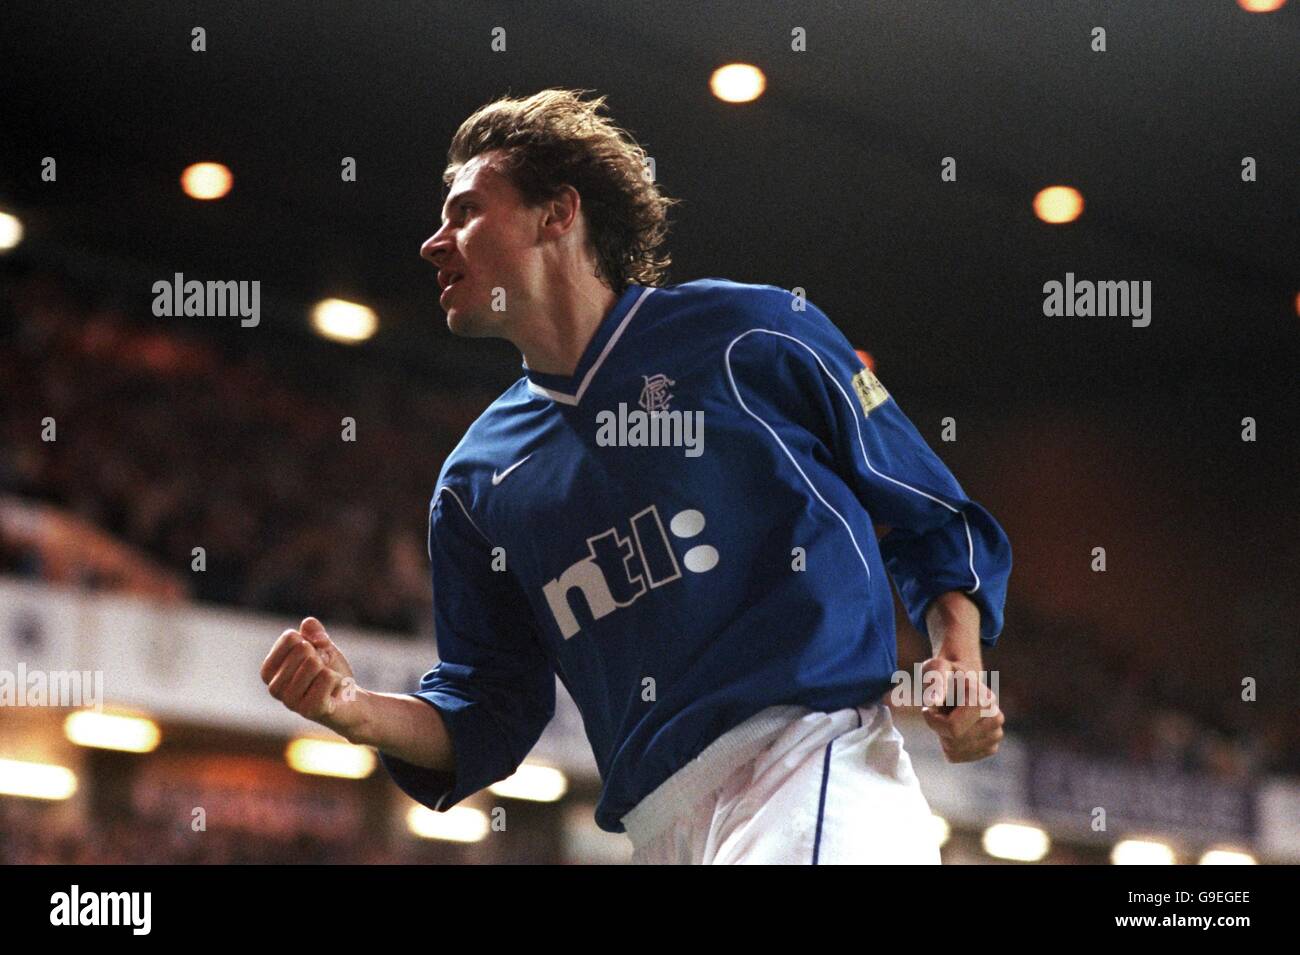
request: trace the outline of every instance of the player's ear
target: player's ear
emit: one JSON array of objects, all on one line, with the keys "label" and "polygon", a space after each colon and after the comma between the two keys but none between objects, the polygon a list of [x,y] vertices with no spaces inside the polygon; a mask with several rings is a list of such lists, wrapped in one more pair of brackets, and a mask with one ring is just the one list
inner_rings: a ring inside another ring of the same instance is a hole
[{"label": "player's ear", "polygon": [[567,232],[577,224],[577,217],[581,207],[581,198],[575,187],[565,184],[557,194],[545,203],[546,214],[543,224],[544,228],[552,229],[561,234]]}]

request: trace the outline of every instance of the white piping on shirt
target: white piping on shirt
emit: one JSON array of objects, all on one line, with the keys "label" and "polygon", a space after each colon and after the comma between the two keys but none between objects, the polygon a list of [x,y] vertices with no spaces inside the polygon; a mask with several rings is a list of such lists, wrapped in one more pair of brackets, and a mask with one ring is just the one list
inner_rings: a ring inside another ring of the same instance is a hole
[{"label": "white piping on shirt", "polygon": [[730,354],[735,344],[748,335],[757,332],[775,335],[788,339],[805,348],[814,358],[825,375],[835,386],[848,406],[855,423],[858,440],[864,462],[870,471],[878,476],[939,504],[962,517],[968,544],[969,559],[968,563],[976,586],[965,592],[972,594],[978,591],[981,582],[974,566],[974,548],[968,520],[963,510],[908,484],[876,470],[869,460],[861,431],[861,422],[851,399],[814,349],[803,341],[786,333],[766,328],[752,328],[736,336],[728,345],[724,357],[728,377],[736,399],[747,413],[761,424],[774,438],[816,496],[840,521],[848,531],[854,547],[867,570],[870,581],[870,569],[847,522],[841,514],[825,500],[799,465],[785,444],[770,426],[747,407],[741,398],[732,373]]},{"label": "white piping on shirt", "polygon": [[443,485],[438,488],[430,505],[429,512],[429,524],[427,534],[427,550],[430,561],[432,561],[431,542],[432,522],[433,510],[437,503],[439,496],[445,491],[455,500],[473,527],[490,547],[494,546],[491,541],[474,520],[459,497],[449,485]]},{"label": "white piping on shirt", "polygon": [[527,386],[533,393],[548,397],[557,402],[572,405],[577,405],[597,371],[649,294],[656,291],[656,287],[646,287],[603,348],[600,354],[586,374],[575,394],[570,395],[543,387],[528,379]]}]

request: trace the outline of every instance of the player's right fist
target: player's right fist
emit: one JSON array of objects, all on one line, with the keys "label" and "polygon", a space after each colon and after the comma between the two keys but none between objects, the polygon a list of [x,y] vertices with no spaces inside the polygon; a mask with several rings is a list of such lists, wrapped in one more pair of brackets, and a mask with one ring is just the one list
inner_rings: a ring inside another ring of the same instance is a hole
[{"label": "player's right fist", "polygon": [[287,630],[282,633],[263,662],[260,673],[271,695],[291,710],[348,738],[360,721],[359,691],[350,664],[315,617],[303,619],[300,628]]}]

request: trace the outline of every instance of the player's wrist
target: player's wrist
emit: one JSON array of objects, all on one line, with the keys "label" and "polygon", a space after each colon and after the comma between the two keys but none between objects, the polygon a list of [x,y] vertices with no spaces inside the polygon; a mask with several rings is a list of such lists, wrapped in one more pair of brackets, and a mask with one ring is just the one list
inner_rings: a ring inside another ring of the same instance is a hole
[{"label": "player's wrist", "polygon": [[954,670],[973,670],[977,671],[982,669],[982,654],[977,637],[974,641],[968,640],[946,640],[935,655],[936,659],[941,659],[952,665]]},{"label": "player's wrist", "polygon": [[963,594],[957,591],[951,591],[935,598],[927,608],[926,621],[934,657],[949,662],[960,668],[972,667],[979,670],[982,656],[980,637],[980,627],[981,621],[979,608]]},{"label": "player's wrist", "polygon": [[346,695],[336,707],[334,712],[321,719],[321,723],[355,745],[376,745],[372,740],[374,722],[372,714],[373,704],[373,694],[354,684],[344,691]]}]

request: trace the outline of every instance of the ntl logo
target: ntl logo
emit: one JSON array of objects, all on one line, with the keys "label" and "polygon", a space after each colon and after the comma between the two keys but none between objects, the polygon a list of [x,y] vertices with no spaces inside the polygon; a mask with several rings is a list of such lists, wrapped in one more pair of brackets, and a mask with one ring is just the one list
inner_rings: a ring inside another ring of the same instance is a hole
[{"label": "ntl logo", "polygon": [[[649,589],[659,587],[681,577],[681,570],[656,507],[652,505],[634,515],[630,520],[631,536],[621,535],[615,526],[587,539],[589,555],[573,564],[543,587],[543,593],[565,640],[579,633],[580,626],[568,599],[569,591],[576,588],[581,592],[594,619],[600,620],[620,607],[629,606]],[[688,509],[675,514],[668,525],[673,536],[685,539],[693,537],[703,530],[706,518],[699,510]],[[692,573],[705,573],[717,565],[720,556],[712,545],[695,545],[683,555],[682,564]]]}]

